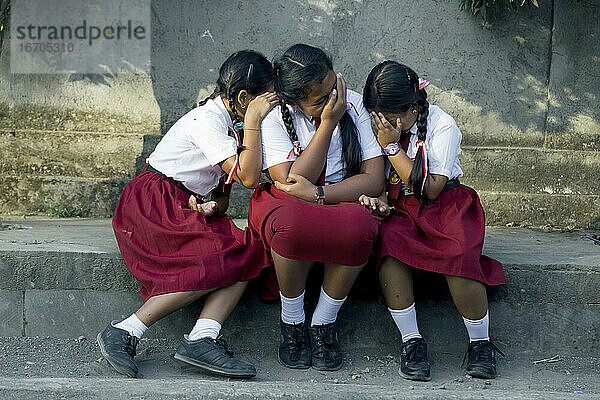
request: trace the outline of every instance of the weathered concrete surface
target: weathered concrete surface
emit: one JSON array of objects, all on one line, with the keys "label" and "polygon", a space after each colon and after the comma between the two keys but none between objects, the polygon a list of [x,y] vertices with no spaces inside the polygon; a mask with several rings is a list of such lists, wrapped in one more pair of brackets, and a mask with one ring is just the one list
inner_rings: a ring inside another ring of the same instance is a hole
[{"label": "weathered concrete surface", "polygon": [[[1,281],[0,290],[17,299],[24,295],[25,303],[20,315],[27,336],[77,337],[81,335],[91,337],[111,320],[126,317],[141,305],[137,285],[123,264],[108,220],[88,219],[46,220],[34,218],[23,220],[4,220],[5,230],[0,231],[0,275],[7,278]],[[541,232],[523,229],[488,228],[484,253],[503,262],[507,280],[507,286],[489,289],[492,330],[495,340],[505,348],[520,352],[563,351],[567,336],[570,354],[598,353],[600,325],[600,248],[584,238],[584,232]],[[448,351],[460,353],[466,338],[462,321],[450,299],[444,280],[437,275],[418,273],[415,277],[420,329],[429,339],[433,348],[443,345]],[[376,345],[389,350],[396,345],[397,333],[375,284],[372,299],[362,300],[355,297],[346,303],[340,314],[341,340],[344,345],[358,347]],[[225,331],[229,337],[239,338],[244,347],[253,348],[260,347],[257,337],[276,342],[279,306],[258,301],[256,288],[251,288],[226,324]],[[148,337],[176,337],[189,330],[200,312],[201,302],[177,312],[156,324],[148,333]],[[312,285],[307,294],[307,309],[312,311],[317,297],[318,285]],[[247,221],[239,220],[237,225],[244,226]],[[363,341],[366,334],[371,341]],[[379,326],[373,333],[372,326]]]},{"label": "weathered concrete surface", "polygon": [[276,341],[265,341],[261,347],[250,348],[237,337],[230,337],[236,356],[255,363],[258,372],[257,377],[249,380],[228,380],[204,374],[173,359],[173,354],[178,344],[179,337],[159,340],[143,338],[139,345],[136,360],[145,379],[139,380],[126,379],[116,373],[100,355],[94,337],[69,339],[39,337],[35,338],[0,338],[0,398],[21,399],[42,398],[58,399],[62,397],[69,399],[194,399],[198,398],[217,399],[375,399],[535,399],[598,398],[600,387],[597,372],[600,360],[596,357],[575,358],[561,351],[556,362],[533,362],[557,355],[549,352],[535,353],[521,352],[507,353],[507,357],[498,359],[499,377],[491,382],[465,377],[461,365],[463,350],[457,353],[441,348],[430,347],[429,358],[432,365],[432,380],[428,382],[414,382],[401,379],[398,374],[399,362],[398,349],[381,348],[375,344],[372,348],[346,347],[343,369],[333,372],[320,372],[312,369],[299,371],[280,367],[276,358]]},{"label": "weathered concrete surface", "polygon": [[513,223],[517,225],[523,224],[527,226],[538,227],[548,225],[559,228],[568,227],[583,227],[593,229],[600,229],[600,196],[584,195],[579,196],[558,194],[540,194],[489,192],[479,191],[479,195],[486,214],[486,224],[493,225],[501,225]]},{"label": "weathered concrete surface", "polygon": [[465,176],[462,180],[479,191],[542,194],[552,194],[572,195],[575,199],[579,195],[596,195],[600,193],[600,152],[586,151],[539,149],[531,148],[485,147],[468,147],[464,148],[460,156],[462,168]]},{"label": "weathered concrete surface", "polygon": [[[600,99],[600,0],[582,1],[577,7],[570,0],[554,0],[554,32],[552,46],[552,60],[549,85],[549,101],[547,135],[545,147],[560,148],[600,150],[600,110],[598,106]],[[598,173],[594,177],[598,181]]]},{"label": "weathered concrete surface", "polygon": [[[5,160],[1,174],[18,175],[20,170],[25,176],[2,183],[0,189],[10,201],[0,198],[0,213],[44,212],[38,205],[34,187],[24,188],[47,173],[95,178],[130,178],[135,174],[134,159],[140,166],[140,135],[163,132],[197,100],[211,93],[220,63],[234,50],[253,47],[270,57],[296,42],[306,42],[325,48],[332,54],[336,69],[342,71],[352,88],[360,91],[370,67],[387,57],[406,62],[431,81],[430,99],[454,116],[464,134],[464,144],[477,153],[465,154],[464,166],[475,189],[497,193],[485,203],[488,214],[538,223],[535,207],[523,207],[516,211],[506,202],[492,199],[549,192],[570,195],[569,203],[579,209],[588,205],[586,195],[595,195],[599,124],[598,43],[599,0],[576,2],[556,0],[512,14],[499,13],[485,22],[458,9],[457,3],[440,0],[388,2],[383,0],[345,2],[338,0],[295,1],[274,3],[210,2],[206,4],[185,0],[173,2],[152,1],[152,72],[148,75],[35,75],[9,74],[9,40],[5,40],[0,58],[0,130],[5,136],[25,132],[13,145],[25,151],[0,150],[0,159]],[[560,226],[597,226],[597,217],[566,209],[560,196],[535,197],[536,204],[550,204],[555,213],[550,222]],[[88,194],[67,195],[56,185],[43,194],[59,202],[92,204],[91,215],[107,216],[114,207],[114,198],[105,190],[93,201]],[[77,144],[88,143],[85,137],[111,131],[121,138],[111,145],[101,139],[80,150]],[[488,152],[490,146],[506,148],[505,160]],[[578,150],[572,156],[547,152],[541,149]],[[539,166],[523,176],[513,173],[515,168]],[[52,140],[57,135],[72,138],[70,143]],[[504,217],[488,219],[492,223],[505,224]],[[478,170],[489,161],[494,168]],[[534,160],[534,156],[547,156],[549,160]],[[54,145],[66,149],[63,153],[55,151]],[[558,184],[558,170],[564,179]],[[527,155],[529,147],[538,150]]]},{"label": "weathered concrete surface", "polygon": [[0,204],[0,213],[25,214],[32,212],[44,214],[49,214],[49,208],[69,206],[77,206],[87,211],[87,215],[100,216],[112,216],[127,180],[120,178],[85,178],[62,176],[28,176],[24,177],[11,175],[0,175]]},{"label": "weathered concrete surface", "polygon": [[123,154],[141,152],[142,146],[142,135],[96,132],[45,131],[29,130],[6,130],[0,132],[0,174],[7,175],[65,176],[99,178],[112,178],[116,177],[133,178],[135,159],[123,157]]},{"label": "weathered concrete surface", "polygon": [[0,290],[0,317],[0,336],[21,336],[23,332],[23,292],[12,290]]}]

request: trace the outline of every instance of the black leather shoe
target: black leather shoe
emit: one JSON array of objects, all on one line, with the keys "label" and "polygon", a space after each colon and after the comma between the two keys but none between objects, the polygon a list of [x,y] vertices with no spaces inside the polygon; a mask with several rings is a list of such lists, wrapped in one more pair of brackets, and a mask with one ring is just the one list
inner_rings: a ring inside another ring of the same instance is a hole
[{"label": "black leather shoe", "polygon": [[467,359],[466,373],[471,376],[476,378],[493,379],[497,376],[496,365],[496,352],[503,356],[505,355],[489,340],[471,342],[463,360],[463,365]]},{"label": "black leather shoe", "polygon": [[212,373],[223,376],[237,378],[248,378],[256,376],[256,368],[251,363],[234,358],[233,352],[229,350],[228,346],[225,340],[221,338],[214,339],[207,337],[190,341],[186,334],[182,340],[174,358]]},{"label": "black leather shoe", "polygon": [[399,371],[400,375],[406,379],[420,381],[428,381],[431,379],[430,372],[430,365],[427,356],[427,345],[423,338],[413,338],[402,344],[401,351],[401,366]]},{"label": "black leather shoe", "polygon": [[294,369],[308,369],[311,365],[311,355],[307,328],[305,323],[295,324],[287,324],[280,320],[280,324],[281,332],[279,349],[278,354],[278,361],[286,367]]},{"label": "black leather shoe", "polygon": [[335,322],[325,325],[318,325],[310,327],[309,331],[312,353],[312,367],[315,369],[325,371],[335,371],[342,368],[343,356],[335,327]]},{"label": "black leather shoe", "polygon": [[120,373],[128,376],[134,378],[140,377],[137,365],[134,360],[136,353],[136,349],[139,339],[131,335],[126,331],[112,326],[120,321],[114,321],[101,332],[97,336],[97,340],[102,356]]}]

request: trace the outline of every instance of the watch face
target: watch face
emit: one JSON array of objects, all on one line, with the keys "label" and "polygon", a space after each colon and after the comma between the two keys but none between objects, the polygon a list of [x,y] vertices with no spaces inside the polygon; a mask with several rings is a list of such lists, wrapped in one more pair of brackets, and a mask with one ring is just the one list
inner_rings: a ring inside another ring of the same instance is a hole
[{"label": "watch face", "polygon": [[384,153],[389,156],[392,156],[398,153],[400,149],[400,148],[397,143],[391,143],[384,149]]}]

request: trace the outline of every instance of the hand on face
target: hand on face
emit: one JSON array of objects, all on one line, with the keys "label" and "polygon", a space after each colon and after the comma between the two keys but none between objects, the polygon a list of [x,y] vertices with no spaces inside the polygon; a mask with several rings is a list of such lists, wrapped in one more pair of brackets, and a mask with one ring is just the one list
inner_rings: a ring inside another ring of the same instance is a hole
[{"label": "hand on face", "polygon": [[252,118],[257,122],[260,122],[270,112],[272,108],[276,106],[279,102],[276,94],[271,92],[266,92],[257,96],[248,104],[247,110],[245,115],[245,119]]},{"label": "hand on face", "polygon": [[302,176],[290,172],[287,179],[287,183],[282,183],[276,180],[274,183],[277,189],[281,190],[297,198],[310,202],[315,202],[316,199],[315,194],[316,187],[309,180]]},{"label": "hand on face", "polygon": [[382,113],[370,112],[371,120],[371,126],[379,144],[383,148],[392,143],[397,143],[403,130],[402,122],[399,117],[396,121],[396,127],[392,126],[392,125],[385,117]]},{"label": "hand on face", "polygon": [[338,73],[336,87],[331,93],[329,99],[321,113],[321,121],[329,121],[337,124],[346,111],[346,107],[347,103],[346,98],[346,83],[341,73]]}]

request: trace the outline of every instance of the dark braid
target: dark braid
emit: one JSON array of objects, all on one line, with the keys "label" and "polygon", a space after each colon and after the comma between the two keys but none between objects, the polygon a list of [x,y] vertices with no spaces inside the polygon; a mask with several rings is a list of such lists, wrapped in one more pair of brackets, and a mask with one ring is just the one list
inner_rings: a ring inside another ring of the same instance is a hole
[{"label": "dark braid", "polygon": [[242,122],[242,120],[235,108],[235,102],[234,97],[232,93],[231,92],[227,98],[229,107],[233,115],[232,121],[234,125],[239,122]]},{"label": "dark braid", "polygon": [[280,101],[280,103],[282,118],[288,134],[292,142],[298,141],[297,134],[293,123],[293,119],[287,106],[284,102]]},{"label": "dark braid", "polygon": [[[280,99],[282,118],[291,141],[294,142],[298,140],[292,117],[286,105],[298,106],[300,101],[306,98],[312,85],[322,82],[333,68],[330,57],[321,49],[303,44],[296,44],[285,51],[283,55],[274,61],[274,88]],[[340,130],[343,149],[342,153],[345,166],[345,175],[344,179],[359,173],[362,161],[362,153],[357,130],[353,121],[346,111],[340,121]]]},{"label": "dark braid", "polygon": [[[417,136],[420,141],[425,142],[427,131],[427,119],[429,115],[429,105],[425,89],[419,90],[419,79],[416,73],[410,68],[402,64],[392,61],[384,61],[372,69],[367,79],[363,93],[363,103],[368,110],[379,109],[399,113],[403,113],[409,110],[414,103],[418,105],[417,128]],[[424,173],[423,147],[418,146],[410,176],[409,181],[416,198],[425,203],[428,201],[423,183],[427,178]]]},{"label": "dark braid", "polygon": [[199,101],[196,105],[196,107],[199,107],[204,105],[209,101],[207,100],[215,99],[220,94],[219,91],[219,86],[217,85],[214,90],[213,93],[200,102]]}]

